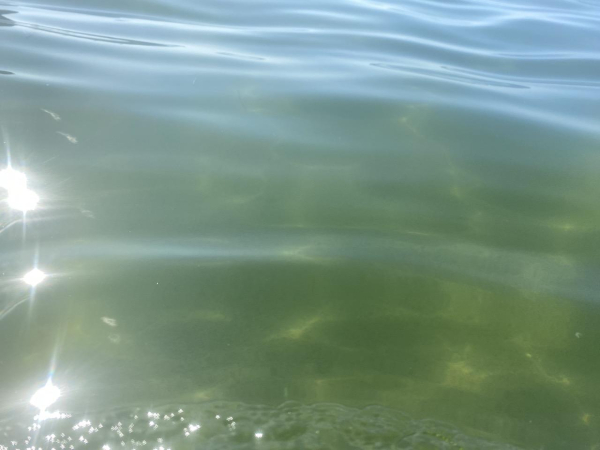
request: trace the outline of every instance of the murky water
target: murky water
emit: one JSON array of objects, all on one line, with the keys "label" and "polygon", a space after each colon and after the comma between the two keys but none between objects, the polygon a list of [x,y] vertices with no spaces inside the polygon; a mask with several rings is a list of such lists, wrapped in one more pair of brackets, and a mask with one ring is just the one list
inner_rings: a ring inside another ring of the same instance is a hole
[{"label": "murky water", "polygon": [[[0,183],[0,449],[160,448],[505,449],[600,449],[600,127],[600,6],[594,1],[362,1],[83,1],[0,2],[0,88],[1,170],[9,166],[27,176],[26,187],[16,179]],[[41,422],[29,399],[50,378],[61,394],[46,412],[61,412]]]}]

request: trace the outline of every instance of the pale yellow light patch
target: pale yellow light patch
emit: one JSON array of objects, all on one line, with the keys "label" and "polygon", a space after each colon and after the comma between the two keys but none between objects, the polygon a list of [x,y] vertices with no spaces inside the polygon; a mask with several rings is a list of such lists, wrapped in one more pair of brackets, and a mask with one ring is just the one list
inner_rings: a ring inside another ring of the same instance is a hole
[{"label": "pale yellow light patch", "polygon": [[559,221],[548,221],[548,227],[554,230],[565,232],[587,232],[592,230],[593,228],[583,223],[577,224],[578,223]]},{"label": "pale yellow light patch", "polygon": [[197,321],[220,322],[230,322],[231,318],[219,311],[211,310],[196,310],[187,316],[188,321],[194,321],[199,320]]},{"label": "pale yellow light patch", "polygon": [[332,258],[321,256],[326,253],[327,247],[319,251],[320,245],[303,245],[305,246],[292,247],[281,250],[281,255],[290,260],[308,262],[314,264],[331,264],[336,262],[336,258]]},{"label": "pale yellow light patch", "polygon": [[306,259],[311,260],[315,258],[310,256],[311,250],[314,250],[314,246],[310,245],[305,245],[283,249],[280,253],[284,256],[290,257],[292,259]]},{"label": "pale yellow light patch", "polygon": [[318,316],[316,316],[311,318],[298,322],[290,328],[284,331],[285,336],[291,339],[299,339],[306,335],[311,328],[323,320]]},{"label": "pale yellow light patch", "polygon": [[191,396],[194,402],[195,401],[207,401],[213,399],[214,395],[213,397],[212,389],[206,389],[204,390],[199,390],[194,392]]},{"label": "pale yellow light patch", "polygon": [[445,380],[443,384],[450,387],[471,391],[477,391],[480,389],[483,382],[488,376],[488,374],[478,371],[474,368],[465,360],[448,362]]},{"label": "pale yellow light patch", "polygon": [[581,418],[582,422],[586,425],[590,425],[592,416],[588,413],[584,413]]},{"label": "pale yellow light patch", "polygon": [[571,386],[571,380],[567,376],[561,375],[553,375],[549,374],[543,366],[541,359],[538,358],[529,353],[524,354],[533,362],[533,366],[540,375],[545,378],[549,381],[566,386]]},{"label": "pale yellow light patch", "polygon": [[400,230],[400,232],[411,235],[423,236],[432,237],[436,237],[440,235],[436,233],[435,233],[419,231],[407,230]]},{"label": "pale yellow light patch", "polygon": [[418,104],[411,104],[406,107],[405,110],[406,113],[396,119],[399,125],[407,129],[411,132],[416,136],[421,138],[423,137],[422,133],[418,129],[418,125],[424,123],[427,117],[428,112],[428,108],[422,105]]},{"label": "pale yellow light patch", "polygon": [[191,311],[184,311],[180,309],[174,309],[167,315],[160,316],[159,324],[193,324],[205,322],[206,323],[223,323],[230,322],[233,318],[220,311],[212,309],[198,309]]},{"label": "pale yellow light patch", "polygon": [[399,124],[406,128],[412,133],[418,136],[420,136],[420,134],[413,124],[411,122],[409,117],[407,116],[403,116],[398,119]]},{"label": "pale yellow light patch", "polygon": [[289,339],[296,340],[305,338],[317,324],[321,323],[328,319],[323,315],[319,314],[314,316],[296,321],[289,327],[269,337],[268,340],[277,339]]},{"label": "pale yellow light patch", "polygon": [[463,193],[462,195],[461,189],[456,186],[453,186],[451,190],[451,195],[457,198],[458,199],[462,199],[463,197]]},{"label": "pale yellow light patch", "polygon": [[557,228],[560,230],[565,231],[571,231],[576,229],[576,226],[572,224],[568,223],[564,223],[566,224],[557,224],[556,227]]}]

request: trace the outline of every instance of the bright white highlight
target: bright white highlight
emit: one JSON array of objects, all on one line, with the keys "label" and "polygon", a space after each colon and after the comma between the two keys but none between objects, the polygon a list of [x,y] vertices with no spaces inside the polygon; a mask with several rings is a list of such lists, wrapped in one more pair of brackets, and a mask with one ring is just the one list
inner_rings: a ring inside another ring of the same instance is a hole
[{"label": "bright white highlight", "polygon": [[43,412],[60,397],[60,389],[52,384],[51,380],[49,379],[44,387],[39,389],[32,397],[30,401],[31,404],[36,407]]},{"label": "bright white highlight", "polygon": [[0,171],[0,187],[4,189],[8,192],[8,205],[12,208],[24,212],[30,211],[36,208],[39,201],[39,196],[33,191],[27,188],[27,178],[25,174],[9,167]]},{"label": "bright white highlight", "polygon": [[35,209],[39,201],[39,197],[34,191],[24,188],[26,189],[14,190],[9,192],[8,203],[11,208],[24,212],[30,211]]},{"label": "bright white highlight", "polygon": [[23,281],[33,287],[37,286],[40,283],[46,278],[46,274],[40,270],[36,268],[25,274],[22,279]]},{"label": "bright white highlight", "polygon": [[195,432],[201,428],[201,425],[199,424],[191,424],[187,427],[183,429],[185,438],[186,437],[190,436],[190,434]]},{"label": "bright white highlight", "polygon": [[40,413],[39,414],[34,416],[34,420],[41,421],[47,420],[50,419],[62,419],[71,418],[71,415],[66,413],[62,413],[59,411],[50,412],[44,411],[40,411]]},{"label": "bright white highlight", "polygon": [[260,432],[257,432],[256,431],[255,436],[257,439],[261,439],[263,437],[263,433],[259,431]]},{"label": "bright white highlight", "polygon": [[27,179],[24,173],[15,170],[10,167],[0,171],[0,186],[8,191],[17,191],[21,190],[26,189],[27,183]]},{"label": "bright white highlight", "polygon": [[104,316],[105,317],[101,317],[101,320],[106,324],[112,327],[116,327],[117,326],[117,322],[116,319]]}]

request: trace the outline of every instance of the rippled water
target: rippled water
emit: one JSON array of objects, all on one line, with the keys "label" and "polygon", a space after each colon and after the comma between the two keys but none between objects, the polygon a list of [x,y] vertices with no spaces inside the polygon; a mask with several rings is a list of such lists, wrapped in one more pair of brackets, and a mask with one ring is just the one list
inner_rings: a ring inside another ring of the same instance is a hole
[{"label": "rippled water", "polygon": [[[29,187],[39,195],[39,207],[23,216],[10,198],[0,206],[0,449],[158,448],[507,449],[600,449],[600,251],[600,4],[594,0],[331,1],[57,0],[51,3],[0,2],[0,121],[3,163],[26,173]],[[40,422],[28,400],[51,377],[62,397],[51,407],[65,416]],[[34,266],[49,274],[34,290],[20,278]]]}]

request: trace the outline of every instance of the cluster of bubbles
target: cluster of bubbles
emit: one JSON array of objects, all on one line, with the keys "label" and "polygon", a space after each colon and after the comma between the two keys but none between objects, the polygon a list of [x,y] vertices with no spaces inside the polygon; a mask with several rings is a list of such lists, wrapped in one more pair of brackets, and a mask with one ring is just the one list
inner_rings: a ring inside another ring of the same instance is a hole
[{"label": "cluster of bubbles", "polygon": [[295,402],[287,402],[277,407],[227,402],[216,402],[192,405],[166,405],[150,409],[128,408],[76,417],[66,414],[53,414],[56,420],[30,423],[24,422],[18,427],[11,426],[8,431],[0,425],[0,436],[11,436],[10,441],[0,446],[0,450],[80,450],[84,449],[105,450],[165,450],[188,449],[218,450],[249,449],[280,450],[305,449],[341,449],[364,450],[394,449],[439,450],[519,450],[511,445],[492,442],[481,437],[470,436],[447,424],[429,420],[414,420],[401,412],[378,406],[373,406],[360,409],[331,404],[306,405]]}]

